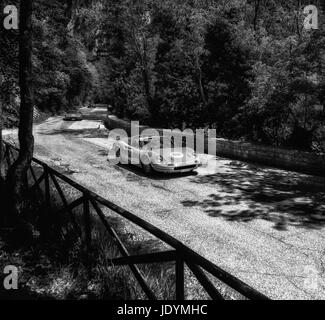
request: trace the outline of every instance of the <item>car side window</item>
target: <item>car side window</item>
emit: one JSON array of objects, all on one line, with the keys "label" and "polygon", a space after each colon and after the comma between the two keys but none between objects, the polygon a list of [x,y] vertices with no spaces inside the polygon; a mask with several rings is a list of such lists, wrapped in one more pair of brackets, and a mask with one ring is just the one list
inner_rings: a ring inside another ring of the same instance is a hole
[{"label": "car side window", "polygon": [[139,143],[139,148],[142,149],[150,142],[145,140],[140,140]]}]

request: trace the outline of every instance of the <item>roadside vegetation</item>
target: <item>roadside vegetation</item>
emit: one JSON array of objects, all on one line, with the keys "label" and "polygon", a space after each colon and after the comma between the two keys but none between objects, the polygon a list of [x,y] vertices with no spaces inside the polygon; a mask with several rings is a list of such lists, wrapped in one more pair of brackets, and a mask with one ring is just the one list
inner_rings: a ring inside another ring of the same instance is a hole
[{"label": "roadside vegetation", "polygon": [[[123,118],[139,120],[142,124],[170,128],[215,128],[220,137],[245,140],[318,152],[324,152],[324,89],[324,70],[325,30],[322,13],[323,3],[318,0],[272,0],[190,1],[176,0],[158,1],[154,0],[138,1],[125,0],[109,1],[98,0],[86,1],[55,0],[50,3],[42,0],[34,0],[33,11],[33,83],[36,89],[34,103],[41,111],[55,113],[91,103],[104,103],[112,105],[116,115]],[[17,124],[19,99],[18,72],[18,60],[12,58],[18,55],[17,35],[12,31],[0,39],[1,63],[5,79],[2,85],[5,125]],[[303,27],[304,16],[303,7],[313,3],[319,8],[319,30],[306,31]],[[10,1],[18,4],[17,0]]]}]

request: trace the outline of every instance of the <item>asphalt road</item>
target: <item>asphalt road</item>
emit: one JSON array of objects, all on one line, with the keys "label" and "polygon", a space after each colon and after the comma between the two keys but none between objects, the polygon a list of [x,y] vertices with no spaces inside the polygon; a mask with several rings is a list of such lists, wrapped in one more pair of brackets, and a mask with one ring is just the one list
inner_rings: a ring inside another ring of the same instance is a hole
[{"label": "asphalt road", "polygon": [[128,166],[114,166],[107,162],[107,148],[109,143],[106,130],[100,127],[100,122],[95,120],[102,117],[105,111],[83,109],[86,120],[79,122],[64,122],[61,117],[55,117],[35,126],[36,157],[55,167],[68,168],[72,178],[99,194],[139,216],[172,235],[219,266],[273,299],[325,299],[325,179],[217,157],[201,155],[205,165],[194,174],[145,176],[141,170]]}]

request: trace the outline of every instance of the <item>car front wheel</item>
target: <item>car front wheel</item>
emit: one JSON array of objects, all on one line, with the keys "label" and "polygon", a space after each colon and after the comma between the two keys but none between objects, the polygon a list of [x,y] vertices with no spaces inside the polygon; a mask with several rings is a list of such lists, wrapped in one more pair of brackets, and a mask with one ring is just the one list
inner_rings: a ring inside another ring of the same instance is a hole
[{"label": "car front wheel", "polygon": [[145,163],[143,162],[141,162],[142,167],[145,173],[147,174],[151,174],[153,171],[153,169],[149,161],[145,161]]},{"label": "car front wheel", "polygon": [[119,158],[120,160],[121,154],[120,148],[116,148],[115,152],[115,156],[118,160]]}]

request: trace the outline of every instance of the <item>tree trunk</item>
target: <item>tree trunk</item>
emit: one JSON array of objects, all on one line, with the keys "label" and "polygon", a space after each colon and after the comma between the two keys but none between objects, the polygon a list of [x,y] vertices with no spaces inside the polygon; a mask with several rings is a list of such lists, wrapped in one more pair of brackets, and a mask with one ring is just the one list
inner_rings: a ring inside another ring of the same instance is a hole
[{"label": "tree trunk", "polygon": [[153,120],[155,123],[156,119],[156,112],[153,100],[151,81],[150,73],[148,64],[147,47],[147,42],[144,36],[143,39],[143,53],[141,58],[142,62],[142,70],[143,82],[144,90],[147,106],[148,109],[151,115],[154,115]]},{"label": "tree trunk", "polygon": [[[2,129],[3,125],[2,118],[2,98],[0,93],[0,190],[2,191],[3,186],[5,181],[5,175],[4,156],[4,150],[3,146]],[[1,82],[1,78],[0,80]]]},{"label": "tree trunk", "polygon": [[[4,194],[5,186],[5,178],[6,180],[5,174],[4,155],[3,141],[2,134],[2,104],[3,104],[1,92],[0,93],[0,194],[2,195]],[[1,75],[0,76],[0,89],[1,87],[1,80],[2,82]],[[2,205],[1,202],[2,202],[1,200],[0,205]],[[1,216],[0,218],[1,220]]]},{"label": "tree trunk", "polygon": [[20,0],[20,18],[19,53],[19,61],[20,65],[19,76],[20,94],[21,98],[19,130],[19,141],[20,149],[18,158],[9,170],[7,180],[7,194],[9,202],[10,214],[10,221],[18,221],[24,208],[24,194],[25,188],[24,183],[26,174],[32,160],[34,145],[34,140],[32,132],[33,124],[33,101],[32,78],[32,35],[31,31],[32,25],[32,0]]},{"label": "tree trunk", "polygon": [[204,88],[203,86],[202,75],[202,70],[200,64],[198,55],[195,55],[195,62],[197,71],[197,75],[198,81],[199,90],[204,107],[206,108],[208,104],[207,101]]},{"label": "tree trunk", "polygon": [[[4,157],[3,140],[2,136],[3,120],[2,118],[3,100],[2,92],[0,91],[0,183],[1,191],[5,179],[4,168]],[[3,81],[3,77],[0,73],[0,90],[1,90]]]},{"label": "tree trunk", "polygon": [[298,0],[297,3],[297,10],[296,23],[297,33],[300,39],[301,37],[301,17],[299,13],[300,11],[301,13],[301,6],[302,8],[301,1],[302,0]]},{"label": "tree trunk", "polygon": [[[3,212],[5,212],[5,204],[3,203],[3,199],[5,199],[5,178],[6,180],[4,169],[4,153],[3,146],[2,131],[3,123],[2,119],[3,101],[2,84],[3,86],[4,77],[2,67],[2,63],[0,66],[0,121],[0,192],[1,196],[0,205],[2,208],[2,213],[0,216],[0,225],[1,227],[4,221],[4,216]],[[0,0],[0,20],[2,23],[3,19],[3,0]],[[3,35],[4,30],[2,25],[0,31]]]},{"label": "tree trunk", "polygon": [[[1,67],[0,70],[0,118],[0,192],[2,192],[4,185],[5,180],[4,169],[4,151],[2,147],[3,145],[2,133],[3,123],[2,115],[3,105],[3,100],[2,87],[4,79],[4,77]],[[3,9],[3,0],[0,0],[0,21],[3,21],[3,13],[2,15]],[[3,30],[0,31],[3,32]]]},{"label": "tree trunk", "polygon": [[[0,190],[1,198],[0,205],[2,209],[2,214],[0,216],[0,226],[2,226],[4,222],[4,213],[6,210],[6,204],[2,202],[4,201],[1,199],[5,199],[5,192],[6,180],[5,165],[4,160],[5,162],[4,155],[3,141],[2,134],[2,128],[3,124],[2,120],[2,116],[3,98],[1,92],[0,93]],[[2,75],[0,75],[0,89],[1,91],[2,79]]]},{"label": "tree trunk", "polygon": [[257,30],[257,26],[258,16],[260,6],[261,0],[257,0],[257,2],[255,2],[255,11],[253,23],[254,28],[255,32]]}]

